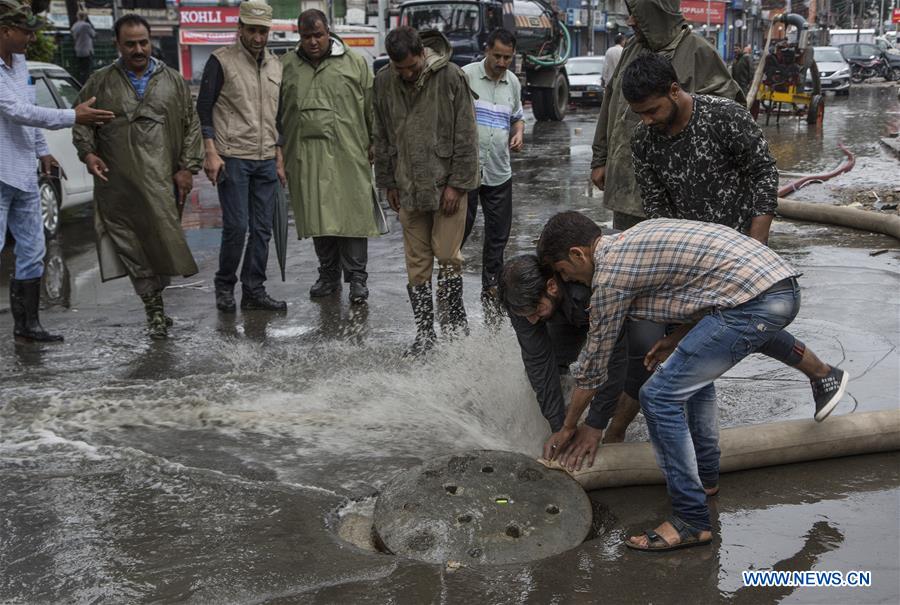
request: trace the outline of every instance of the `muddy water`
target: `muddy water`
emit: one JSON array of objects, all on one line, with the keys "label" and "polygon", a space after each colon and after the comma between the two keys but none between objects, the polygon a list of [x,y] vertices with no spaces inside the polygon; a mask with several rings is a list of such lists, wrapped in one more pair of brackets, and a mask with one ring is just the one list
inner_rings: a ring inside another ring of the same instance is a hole
[{"label": "muddy water", "polygon": [[[218,239],[214,193],[201,179],[188,237],[202,270],[167,293],[168,312],[177,320],[171,341],[156,344],[143,337],[141,304],[124,281],[99,284],[88,216],[70,218],[50,256],[58,304],[44,312],[44,323],[67,336],[62,347],[30,347],[0,341],[0,602],[384,603],[707,602],[897,602],[900,459],[895,453],[725,475],[715,508],[720,534],[714,547],[649,559],[620,547],[625,532],[646,527],[665,515],[665,492],[658,486],[591,493],[604,533],[569,553],[529,565],[449,570],[364,551],[339,540],[331,529],[348,501],[368,499],[397,472],[436,456],[462,449],[493,448],[535,455],[547,430],[525,379],[514,338],[508,327],[495,336],[483,329],[478,302],[480,227],[467,247],[466,298],[474,335],[448,345],[424,365],[406,363],[399,354],[414,332],[406,300],[400,229],[370,244],[370,305],[351,309],[345,293],[315,304],[305,296],[316,275],[311,242],[290,241],[288,282],[269,281],[272,294],[290,301],[287,315],[214,313],[211,287]],[[778,221],[771,244],[803,270],[804,306],[792,329],[825,358],[841,364],[854,375],[849,398],[836,412],[898,406],[898,245],[887,237]],[[595,112],[578,111],[561,124],[527,124],[527,149],[514,159],[516,218],[508,254],[531,251],[542,222],[560,209],[582,209],[603,223],[611,219],[587,181]],[[753,358],[719,381],[723,425],[807,417],[813,412],[808,386],[793,371]],[[784,170],[811,171],[837,163],[830,141],[846,135],[864,158],[886,163],[873,137],[881,93],[856,90],[847,103],[845,133],[829,131],[842,100],[830,106],[824,131],[811,133],[795,123],[792,138],[802,134],[796,159],[777,158]],[[745,589],[741,584],[742,569],[872,570],[875,585],[868,589]],[[790,139],[784,121],[779,131],[766,130],[776,151]],[[885,183],[892,174],[881,168],[867,173],[866,182]],[[11,330],[9,313],[0,313],[0,334]],[[628,437],[645,438],[645,429],[637,422]],[[8,251],[3,258],[3,274],[10,272]]]},{"label": "muddy water", "polygon": [[[856,164],[853,170],[824,183],[812,184],[791,195],[791,199],[831,202],[840,198],[841,190],[900,187],[900,164],[896,155],[880,143],[880,139],[900,131],[900,104],[896,86],[872,86],[853,87],[849,96],[826,96],[826,116],[821,126],[808,126],[803,119],[782,119],[780,125],[775,125],[774,118],[763,128],[780,170],[797,173],[820,174],[834,169],[846,158],[837,145],[843,143],[856,157]],[[759,122],[764,125],[764,117]]]}]

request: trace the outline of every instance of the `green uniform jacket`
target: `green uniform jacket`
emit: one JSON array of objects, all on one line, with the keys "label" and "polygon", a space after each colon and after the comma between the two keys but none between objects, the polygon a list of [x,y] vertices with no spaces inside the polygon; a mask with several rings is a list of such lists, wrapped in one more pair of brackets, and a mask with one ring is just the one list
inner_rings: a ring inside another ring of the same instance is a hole
[{"label": "green uniform jacket", "polygon": [[434,211],[439,208],[443,188],[448,185],[463,191],[470,191],[479,187],[478,135],[475,119],[473,98],[464,72],[449,61],[451,52],[450,44],[439,32],[430,31],[419,34],[425,47],[426,65],[417,82],[410,84],[403,82],[390,63],[375,75],[375,112],[376,134],[375,172],[377,187],[399,189],[401,206],[407,210]]},{"label": "green uniform jacket", "polygon": [[635,180],[630,142],[634,128],[640,120],[631,110],[621,91],[622,74],[629,64],[638,56],[652,52],[663,54],[671,60],[683,89],[689,92],[725,97],[743,103],[744,96],[738,85],[733,81],[726,66],[713,47],[697,35],[692,34],[679,9],[680,0],[626,0],[630,13],[636,20],[645,40],[631,39],[626,46],[612,79],[605,91],[594,139],[591,168],[606,166],[603,202],[608,209],[635,216],[644,216],[640,194]]},{"label": "green uniform jacket", "polygon": [[[173,177],[181,168],[197,173],[203,163],[199,124],[188,87],[181,75],[159,61],[148,82],[143,99],[139,100],[119,61],[92,74],[80,93],[77,104],[96,95],[96,107],[113,111],[116,117],[111,123],[98,127],[76,125],[73,130],[73,141],[82,162],[87,154],[94,153],[106,163],[108,182],[94,177],[95,224],[99,243],[108,237],[128,275],[135,277],[194,275],[198,270],[182,231]],[[122,276],[101,253],[101,273],[103,281]]]},{"label": "green uniform jacket", "polygon": [[331,53],[315,68],[297,52],[288,53],[282,57],[283,67],[280,116],[284,158],[298,237],[327,236],[366,237],[379,235],[373,212],[372,168],[368,160],[368,151],[373,139],[372,92],[373,80],[371,69],[362,57],[344,46],[340,39],[332,34]]}]

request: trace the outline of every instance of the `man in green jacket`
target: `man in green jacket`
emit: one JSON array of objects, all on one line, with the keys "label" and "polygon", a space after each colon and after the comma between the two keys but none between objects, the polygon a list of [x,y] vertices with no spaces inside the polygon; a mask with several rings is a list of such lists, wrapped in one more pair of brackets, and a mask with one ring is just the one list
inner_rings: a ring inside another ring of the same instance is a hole
[{"label": "man in green jacket", "polygon": [[622,75],[627,67],[637,56],[653,52],[668,57],[680,77],[682,89],[690,93],[720,96],[743,102],[744,96],[737,84],[732,79],[727,68],[713,47],[699,36],[692,33],[681,13],[679,0],[626,0],[630,15],[627,22],[636,34],[627,44],[612,79],[607,84],[594,137],[591,179],[596,186],[604,191],[603,204],[614,213],[614,228],[627,229],[643,219],[642,201],[635,180],[630,141],[633,130],[641,119],[631,111],[622,93]]},{"label": "man in green jacket", "polygon": [[446,335],[467,331],[467,320],[463,301],[460,248],[463,239],[467,210],[465,193],[479,187],[478,137],[472,96],[464,73],[450,61],[451,49],[448,41],[438,32],[419,33],[411,27],[402,26],[388,33],[385,44],[390,63],[375,76],[376,184],[385,190],[391,207],[398,212],[403,228],[409,295],[417,326],[417,337],[408,354],[417,355],[429,350],[436,339],[433,325],[434,317],[431,281],[435,256],[439,265],[437,301],[440,326]]},{"label": "man in green jacket", "polygon": [[745,95],[747,94],[753,79],[753,64],[751,55],[752,51],[750,46],[743,47],[737,44],[734,48],[735,57],[731,69],[731,73],[733,78],[738,84]]},{"label": "man in green jacket", "polygon": [[362,57],[345,46],[339,38],[330,33],[326,17],[320,10],[310,9],[299,16],[300,43],[296,50],[284,55],[280,119],[283,165],[288,177],[297,230],[299,238],[312,237],[319,264],[319,278],[309,291],[312,298],[328,296],[341,287],[341,272],[350,286],[349,298],[354,304],[367,301],[367,237],[379,235],[373,212],[372,170],[370,161],[374,134],[372,109],[373,79],[370,67]]},{"label": "man in green jacket", "polygon": [[114,26],[116,45],[121,57],[118,61],[94,73],[80,93],[79,101],[96,97],[98,105],[113,111],[116,119],[103,126],[76,126],[73,130],[74,143],[80,158],[94,177],[95,227],[97,231],[101,276],[104,281],[127,275],[144,303],[151,339],[165,339],[172,320],[164,315],[162,291],[169,283],[170,276],[195,274],[198,270],[180,225],[181,209],[192,187],[192,177],[201,169],[202,155],[199,125],[188,86],[179,73],[151,56],[150,26],[142,16],[129,14],[118,19]]}]

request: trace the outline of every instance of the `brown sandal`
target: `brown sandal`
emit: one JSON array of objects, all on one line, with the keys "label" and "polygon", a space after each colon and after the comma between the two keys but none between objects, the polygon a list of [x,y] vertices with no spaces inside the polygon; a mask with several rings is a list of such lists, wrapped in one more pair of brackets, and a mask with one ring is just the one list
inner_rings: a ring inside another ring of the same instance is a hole
[{"label": "brown sandal", "polygon": [[713,541],[711,537],[704,540],[699,539],[700,531],[685,523],[678,518],[674,516],[666,520],[678,531],[681,540],[678,544],[670,544],[663,538],[653,530],[645,530],[644,533],[650,541],[646,547],[637,545],[628,540],[625,541],[625,545],[632,550],[652,552],[663,552],[709,544]]}]

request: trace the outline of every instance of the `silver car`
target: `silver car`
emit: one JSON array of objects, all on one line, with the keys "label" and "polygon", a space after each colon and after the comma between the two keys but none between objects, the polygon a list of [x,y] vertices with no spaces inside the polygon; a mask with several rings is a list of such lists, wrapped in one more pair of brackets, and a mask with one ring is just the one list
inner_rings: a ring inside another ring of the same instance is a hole
[{"label": "silver car", "polygon": [[[851,84],[850,79],[851,70],[848,64],[837,47],[823,46],[816,46],[814,50],[814,58],[819,71],[822,91],[831,90],[838,94],[849,94]],[[808,70],[806,78],[807,87],[812,89],[812,77]]]}]

